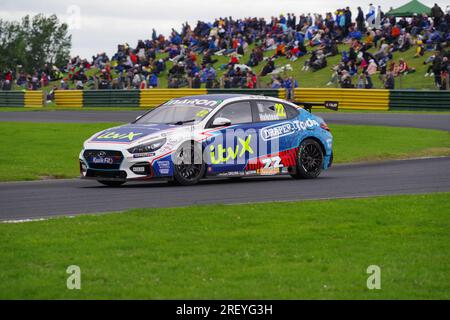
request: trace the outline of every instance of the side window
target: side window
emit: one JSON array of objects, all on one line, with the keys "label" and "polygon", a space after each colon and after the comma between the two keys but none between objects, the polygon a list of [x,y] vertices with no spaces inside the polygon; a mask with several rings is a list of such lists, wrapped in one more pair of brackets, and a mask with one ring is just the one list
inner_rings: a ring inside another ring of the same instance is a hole
[{"label": "side window", "polygon": [[258,115],[259,121],[269,121],[284,120],[288,118],[288,116],[284,105],[280,103],[268,101],[256,101]]},{"label": "side window", "polygon": [[294,107],[287,105],[285,105],[286,112],[288,119],[291,119],[298,116],[299,114],[299,110]]},{"label": "side window", "polygon": [[244,123],[248,123],[252,122],[252,115],[250,102],[246,101],[238,102],[227,105],[220,110],[215,116],[214,118],[222,117],[230,120],[232,125],[237,124]]}]

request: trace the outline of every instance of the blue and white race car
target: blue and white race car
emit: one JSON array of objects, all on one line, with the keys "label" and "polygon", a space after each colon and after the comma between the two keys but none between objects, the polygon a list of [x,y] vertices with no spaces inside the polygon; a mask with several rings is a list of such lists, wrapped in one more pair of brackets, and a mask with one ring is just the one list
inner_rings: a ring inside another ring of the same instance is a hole
[{"label": "blue and white race car", "polygon": [[332,143],[333,139],[327,124],[321,118],[290,102],[271,97],[233,94],[191,96],[173,99],[139,117],[132,123],[108,129],[95,134],[85,142],[79,156],[81,177],[93,179],[107,186],[119,186],[128,181],[152,179],[165,179],[181,185],[192,185],[207,177],[227,177],[266,176],[288,174],[295,178],[317,178],[321,171],[330,167],[333,159]]}]

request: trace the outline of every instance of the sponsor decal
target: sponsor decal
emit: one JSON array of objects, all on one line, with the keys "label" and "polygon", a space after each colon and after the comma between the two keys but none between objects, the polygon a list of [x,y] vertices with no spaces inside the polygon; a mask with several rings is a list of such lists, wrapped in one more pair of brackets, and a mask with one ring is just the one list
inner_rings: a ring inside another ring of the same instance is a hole
[{"label": "sponsor decal", "polygon": [[284,122],[286,123],[278,124],[267,127],[261,129],[261,138],[265,141],[271,140],[275,138],[279,138],[285,136],[295,133],[296,129],[294,123],[290,122]]},{"label": "sponsor decal", "polygon": [[280,138],[294,133],[297,131],[303,131],[316,126],[319,126],[319,123],[315,120],[309,118],[305,121],[295,120],[291,122],[286,122],[279,124],[269,126],[261,129],[261,138],[265,141],[271,140],[276,138]]},{"label": "sponsor decal", "polygon": [[92,162],[96,164],[113,164],[114,162],[115,161],[111,158],[107,157],[106,158],[100,157],[93,157]]},{"label": "sponsor decal", "polygon": [[257,173],[260,175],[275,175],[279,173],[280,171],[280,169],[278,168],[268,167],[270,168],[261,168],[257,170]]},{"label": "sponsor decal", "polygon": [[95,138],[97,140],[125,140],[132,141],[137,137],[143,134],[144,133],[127,132],[129,133],[119,133],[112,131],[108,132],[107,132],[100,135]]},{"label": "sponsor decal", "polygon": [[334,111],[338,111],[339,105],[340,104],[336,101],[325,101],[324,105],[325,107],[326,108]]},{"label": "sponsor decal", "polygon": [[155,153],[151,152],[152,153],[141,153],[133,154],[133,158],[151,157],[156,155],[155,154]]},{"label": "sponsor decal", "polygon": [[299,131],[308,130],[306,129],[312,128],[316,126],[319,126],[319,123],[315,120],[309,118],[305,121],[299,121],[297,120],[293,121],[296,127]]},{"label": "sponsor decal", "polygon": [[161,174],[165,174],[165,175],[169,174],[169,169],[161,169],[159,170]]},{"label": "sponsor decal", "polygon": [[220,103],[221,102],[217,100],[199,99],[174,99],[169,101],[164,105],[192,105],[199,106],[214,107]]},{"label": "sponsor decal", "polygon": [[217,164],[224,163],[230,160],[233,160],[239,157],[239,158],[245,155],[245,151],[252,155],[254,152],[250,145],[251,135],[250,135],[244,140],[238,137],[239,145],[235,145],[234,151],[232,147],[224,148],[222,144],[220,144],[216,147],[212,145],[210,147],[211,152],[210,153],[210,160],[212,164]]},{"label": "sponsor decal", "polygon": [[201,118],[205,117],[209,112],[209,110],[205,109],[203,110],[202,110],[198,112],[197,111],[196,117]]},{"label": "sponsor decal", "polygon": [[160,169],[169,169],[170,167],[170,162],[168,161],[157,161],[156,163]]},{"label": "sponsor decal", "polygon": [[237,171],[229,171],[231,172],[219,173],[217,175],[218,177],[222,177],[239,176],[244,176],[245,174],[245,172]]}]

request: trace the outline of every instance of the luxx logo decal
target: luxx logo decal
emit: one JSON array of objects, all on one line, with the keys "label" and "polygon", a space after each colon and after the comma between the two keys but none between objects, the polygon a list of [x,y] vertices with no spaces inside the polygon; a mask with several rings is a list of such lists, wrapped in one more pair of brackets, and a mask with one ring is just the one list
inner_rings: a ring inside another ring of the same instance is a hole
[{"label": "luxx logo decal", "polygon": [[210,147],[211,152],[210,153],[211,164],[217,164],[224,163],[230,160],[233,160],[244,155],[246,151],[253,155],[254,152],[250,145],[251,135],[249,135],[245,140],[238,138],[240,145],[236,145],[233,151],[233,147],[224,148],[222,144],[218,144],[217,149],[212,144]]},{"label": "luxx logo decal", "polygon": [[117,133],[113,131],[111,132],[105,133],[97,137],[97,139],[104,139],[119,140],[128,139],[129,141],[133,141],[134,138],[140,135],[142,135],[142,133],[138,133],[130,132],[125,134]]}]

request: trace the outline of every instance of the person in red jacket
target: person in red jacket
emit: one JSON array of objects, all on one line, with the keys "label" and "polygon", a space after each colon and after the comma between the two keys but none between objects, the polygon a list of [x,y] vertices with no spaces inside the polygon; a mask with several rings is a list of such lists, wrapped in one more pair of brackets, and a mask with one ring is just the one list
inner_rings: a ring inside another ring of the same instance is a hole
[{"label": "person in red jacket", "polygon": [[136,65],[138,63],[138,59],[136,55],[131,51],[130,52],[130,58],[133,63],[133,65]]},{"label": "person in red jacket", "polygon": [[396,39],[397,38],[400,36],[401,32],[400,28],[398,26],[394,26],[391,31],[391,34],[392,38]]}]

